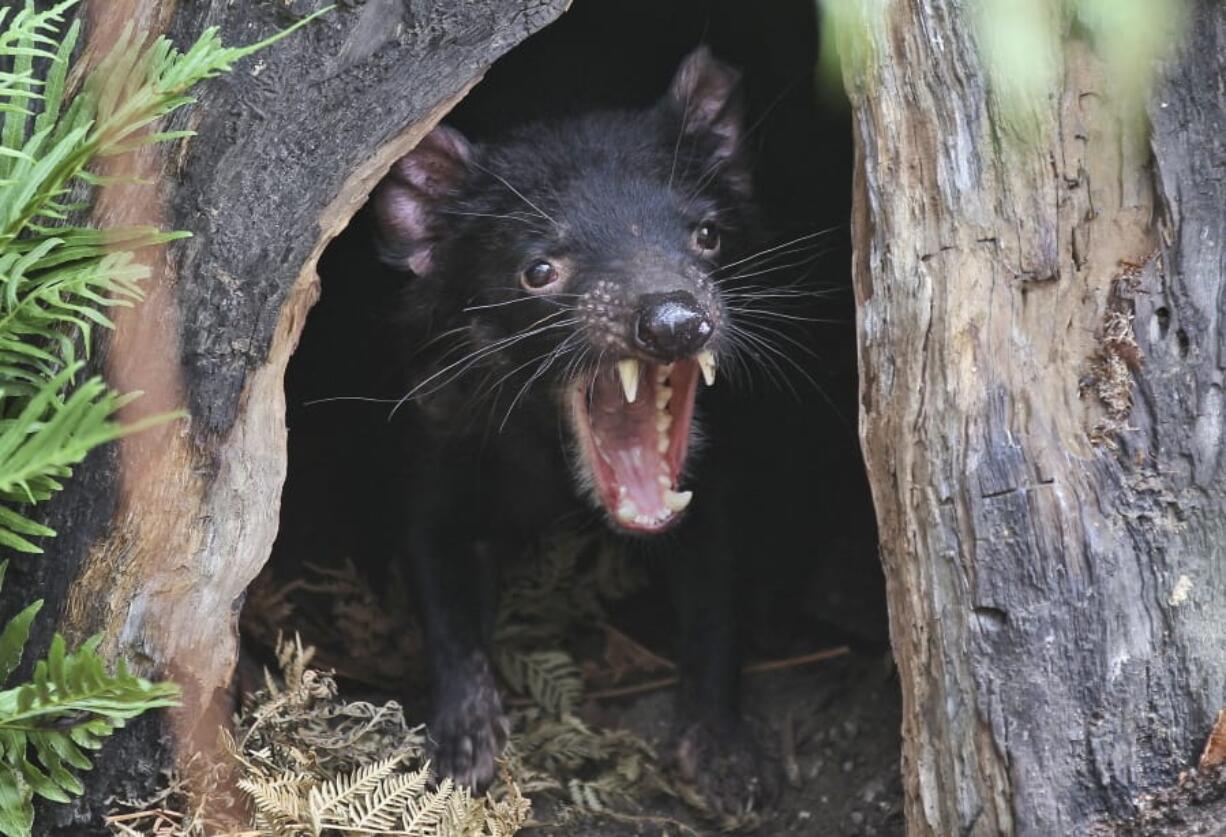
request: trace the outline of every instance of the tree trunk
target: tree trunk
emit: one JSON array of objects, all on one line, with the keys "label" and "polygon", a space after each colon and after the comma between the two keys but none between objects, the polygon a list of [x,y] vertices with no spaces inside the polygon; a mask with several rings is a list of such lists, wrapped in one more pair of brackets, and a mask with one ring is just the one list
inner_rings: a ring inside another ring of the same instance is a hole
[{"label": "tree trunk", "polygon": [[[156,267],[145,303],[119,321],[113,342],[96,355],[113,386],[146,392],[129,417],[182,408],[190,417],[126,440],[90,458],[46,513],[59,534],[43,560],[15,562],[5,607],[40,595],[59,620],[43,619],[40,647],[55,626],[76,640],[102,631],[107,652],[128,657],[146,675],[172,677],[185,687],[185,704],[164,730],[147,721],[104,750],[89,785],[101,797],[135,792],[165,764],[169,744],[182,756],[215,747],[218,726],[232,711],[228,691],[236,656],[237,618],[245,589],[268,557],[276,531],[285,460],[283,372],[318,290],[315,262],[330,239],[341,230],[391,163],[414,145],[502,53],[562,13],[566,0],[368,0],[364,4],[344,5],[196,91],[199,101],[176,120],[199,135],[136,160],[137,173],[158,180],[157,188],[109,189],[98,198],[93,215],[98,224],[151,223],[192,232],[194,237],[144,257]],[[324,3],[139,0],[85,2],[81,8],[88,59],[104,55],[128,21],[186,47],[206,26],[217,25],[226,44],[246,44],[268,36]],[[99,799],[90,799],[65,821],[64,807],[50,809],[72,835],[100,822]]]},{"label": "tree trunk", "polygon": [[1082,835],[1099,816],[1125,813],[1139,790],[1169,783],[1193,761],[1226,697],[1226,493],[1222,481],[1226,170],[1226,7],[1212,0],[1195,1],[1189,35],[1162,74],[1150,111],[1152,128],[1115,112],[1102,66],[1087,43],[1072,35],[1063,46],[1060,93],[1046,103],[1049,133],[1036,144],[1018,140],[988,87],[973,35],[971,0],[890,0],[864,71],[849,70],[857,150],[853,236],[861,371],[861,435],[878,515],[894,646],[904,694],[904,777],[911,835]]}]

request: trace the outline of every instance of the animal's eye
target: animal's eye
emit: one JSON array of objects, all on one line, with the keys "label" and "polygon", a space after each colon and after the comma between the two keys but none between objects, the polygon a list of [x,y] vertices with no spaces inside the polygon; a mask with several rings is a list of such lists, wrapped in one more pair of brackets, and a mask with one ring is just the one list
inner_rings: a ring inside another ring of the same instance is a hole
[{"label": "animal's eye", "polygon": [[529,289],[538,289],[548,286],[557,280],[558,272],[554,265],[548,261],[541,259],[531,263],[522,274],[521,281],[524,286]]},{"label": "animal's eye", "polygon": [[713,222],[703,222],[694,230],[693,240],[695,247],[701,251],[706,252],[713,252],[719,248],[720,242],[719,230]]}]

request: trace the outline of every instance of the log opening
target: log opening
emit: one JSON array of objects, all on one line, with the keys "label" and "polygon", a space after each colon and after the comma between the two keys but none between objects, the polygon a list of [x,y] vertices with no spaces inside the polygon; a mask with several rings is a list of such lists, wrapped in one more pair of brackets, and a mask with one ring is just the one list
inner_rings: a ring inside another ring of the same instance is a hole
[{"label": "log opening", "polygon": [[[767,279],[784,283],[797,281],[825,296],[799,313],[819,320],[785,329],[798,371],[784,366],[785,383],[757,374],[748,410],[773,416],[774,437],[739,453],[733,464],[739,482],[762,487],[737,509],[736,536],[747,565],[742,596],[750,658],[787,658],[850,640],[874,659],[887,651],[884,586],[876,560],[875,527],[855,429],[857,378],[846,229],[851,197],[850,126],[845,101],[815,79],[817,29],[811,4],[796,2],[766,19],[733,3],[641,2],[609,6],[579,1],[567,14],[502,58],[443,120],[478,142],[530,120],[568,114],[578,107],[644,107],[658,99],[684,54],[702,42],[744,72],[758,201],[776,243],[824,230],[820,257]],[[404,392],[392,358],[399,349],[392,320],[408,279],[379,265],[373,254],[373,218],[364,208],[322,255],[322,291],[286,373],[288,472],[273,558],[251,591],[243,617],[245,647],[265,663],[277,630],[292,626],[321,650],[321,660],[361,687],[395,693],[405,668],[388,656],[417,653],[403,610],[411,605],[396,567],[404,499],[398,483],[402,421],[388,418],[394,400]],[[620,625],[654,651],[671,656],[672,611],[662,581],[653,574],[653,585],[616,610]],[[880,761],[864,771],[897,773],[897,729],[890,719],[881,724]],[[354,625],[354,602],[377,590],[377,615]],[[855,690],[863,666],[838,672]],[[884,704],[896,705],[896,685],[886,680]],[[837,816],[847,817],[856,803],[854,787]],[[356,653],[352,643],[363,641],[368,653]]]}]

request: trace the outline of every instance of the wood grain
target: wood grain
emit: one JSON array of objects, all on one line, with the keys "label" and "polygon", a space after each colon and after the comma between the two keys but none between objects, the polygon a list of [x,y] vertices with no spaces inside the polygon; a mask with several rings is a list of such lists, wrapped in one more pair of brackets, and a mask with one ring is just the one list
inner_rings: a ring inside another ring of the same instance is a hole
[{"label": "wood grain", "polygon": [[[1037,144],[1020,141],[988,89],[972,33],[971,3],[958,0],[893,0],[867,69],[849,68],[858,161],[853,232],[862,384],[861,435],[880,526],[894,646],[904,693],[904,773],[909,833],[916,835],[1079,835],[1102,814],[1125,812],[1138,791],[1167,783],[1194,761],[1217,709],[1226,704],[1225,497],[1221,475],[1223,227],[1226,103],[1222,83],[1226,12],[1219,3],[1199,2],[1189,41],[1167,68],[1152,109],[1154,130],[1113,110],[1109,80],[1089,45],[1070,32],[1062,53],[1062,89],[1042,105],[1047,132]],[[1104,326],[1112,316],[1129,320],[1141,361],[1116,381],[1134,402],[1125,429],[1103,434],[1108,412],[1100,401]]]}]

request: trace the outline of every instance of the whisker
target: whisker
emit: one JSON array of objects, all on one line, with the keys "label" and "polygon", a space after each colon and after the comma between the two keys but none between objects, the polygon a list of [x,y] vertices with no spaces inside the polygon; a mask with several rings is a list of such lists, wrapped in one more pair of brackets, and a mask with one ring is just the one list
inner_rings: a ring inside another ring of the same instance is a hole
[{"label": "whisker", "polygon": [[381,398],[361,396],[331,396],[312,399],[301,402],[301,406],[305,407],[328,403],[339,402],[350,402],[348,401],[380,404],[395,403],[399,399],[393,398]]},{"label": "whisker", "polygon": [[[796,251],[777,254],[759,264],[752,264],[748,266],[749,272],[738,273],[712,280],[718,285],[722,287],[730,283],[778,272],[803,267],[814,263],[829,251],[815,249],[797,260],[780,264],[773,264],[765,266],[770,262],[796,255]],[[737,285],[730,286],[735,289]]]},{"label": "whisker", "polygon": [[[756,330],[765,328],[759,323],[751,328],[741,322],[735,329],[738,334],[764,351],[768,352],[787,363],[809,383],[829,406],[834,414],[845,427],[851,426],[837,404],[825,389],[809,373],[800,363],[787,352],[770,341],[770,337],[784,340],[807,355],[820,363],[822,359],[814,350],[779,329],[766,329],[762,331]],[[794,387],[788,386],[792,393],[799,401],[799,396]],[[774,363],[775,368],[779,369],[778,363]]]},{"label": "whisker", "polygon": [[785,248],[816,239],[822,236],[828,235],[840,229],[838,226],[805,234],[765,249],[727,264],[722,265],[707,275],[714,275],[749,261],[775,252]]},{"label": "whisker", "polygon": [[776,384],[787,389],[798,402],[801,400],[798,392],[777,360],[776,355],[786,357],[786,354],[781,352],[766,341],[762,337],[742,328],[738,328],[737,332],[739,337],[746,342],[747,348],[750,344],[761,351],[753,353],[761,368],[769,373],[768,365],[776,373],[772,376]]},{"label": "whisker", "polygon": [[674,146],[668,182],[668,188],[671,189],[675,178],[677,160],[688,122],[690,110],[690,105],[691,89],[687,88],[685,100],[682,107],[682,117],[676,141]]},{"label": "whisker", "polygon": [[729,311],[745,316],[753,316],[766,317],[789,321],[810,323],[845,324],[846,320],[827,318],[811,317],[766,309],[760,309],[732,306],[726,306]]},{"label": "whisker", "polygon": [[536,219],[529,215],[522,213],[510,213],[504,214],[454,210],[440,210],[440,214],[450,215],[462,217],[490,218],[500,220],[512,220],[531,225],[536,224]]},{"label": "whisker", "polygon": [[574,332],[566,338],[556,347],[546,355],[545,359],[519,390],[509,406],[499,427],[499,434],[503,431],[515,407],[522,397],[539,378],[544,375],[556,360],[565,353],[567,345],[571,339],[579,335],[579,332]]},{"label": "whisker", "polygon": [[[514,338],[478,350],[437,372],[419,384],[403,396],[389,415],[389,421],[404,402],[414,397],[427,397],[447,386],[459,378],[480,361],[499,351],[523,340],[555,328],[565,327],[575,324],[577,320],[570,320],[546,325],[529,333],[517,334]],[[439,375],[460,364],[464,365],[449,377],[424,392],[420,392],[421,388]]]},{"label": "whisker", "polygon": [[556,300],[564,298],[578,298],[579,294],[548,294],[550,295],[536,296],[531,295],[509,300],[493,303],[474,305],[468,305],[461,310],[464,312],[469,312],[502,307],[518,303],[529,301],[542,301],[553,304],[557,304]]},{"label": "whisker", "polygon": [[577,319],[565,320],[547,325],[540,324],[560,315],[569,313],[567,309],[560,309],[541,318],[526,329],[495,341],[478,349],[438,370],[410,389],[398,402],[389,415],[390,420],[403,403],[418,394],[423,387],[461,364],[467,364],[455,375],[445,381],[442,385],[449,383],[465,371],[474,363],[495,352],[549,329],[574,324]]},{"label": "whisker", "polygon": [[560,228],[560,224],[551,216],[530,200],[504,178],[495,172],[474,162],[474,167],[488,174],[496,179],[543,218],[549,221],[553,224],[555,228]]}]

